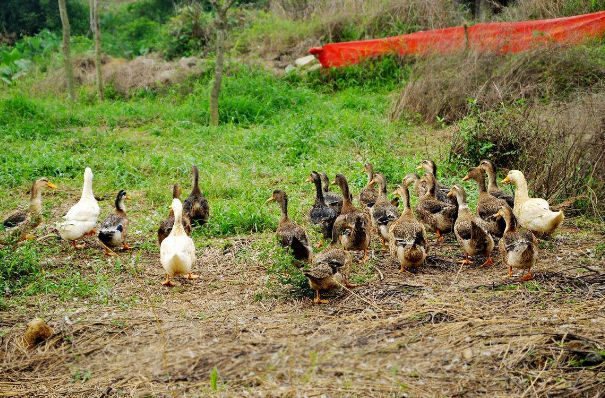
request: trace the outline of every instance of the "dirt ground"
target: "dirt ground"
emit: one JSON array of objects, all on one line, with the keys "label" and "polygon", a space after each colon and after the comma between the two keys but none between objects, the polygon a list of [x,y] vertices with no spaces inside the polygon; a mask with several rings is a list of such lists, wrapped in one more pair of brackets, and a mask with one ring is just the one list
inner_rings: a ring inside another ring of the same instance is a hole
[{"label": "dirt ground", "polygon": [[[0,397],[187,397],[210,396],[311,397],[466,397],[491,395],[497,397],[605,397],[605,329],[605,262],[595,248],[604,238],[602,227],[578,226],[569,218],[558,236],[541,244],[542,250],[534,281],[519,283],[520,274],[509,280],[496,252],[497,265],[483,268],[478,265],[461,267],[453,261],[463,258],[452,236],[441,244],[433,244],[427,264],[412,275],[397,275],[398,266],[374,243],[374,278],[359,287],[325,296],[331,303],[315,306],[308,297],[298,300],[267,296],[267,271],[251,251],[256,236],[229,239],[230,244],[199,247],[197,269],[202,278],[196,281],[179,280],[179,286],[171,289],[161,285],[162,275],[158,254],[141,250],[120,254],[125,271],[113,280],[112,296],[125,304],[102,304],[80,301],[51,303],[41,307],[33,297],[31,307],[0,315]],[[28,321],[37,316],[45,318],[53,330],[53,336],[33,349],[25,349],[21,337]],[[66,247],[61,255],[70,256],[73,263],[87,263],[92,258],[89,251],[76,252]],[[127,266],[141,253],[136,267]],[[211,374],[216,366],[216,383],[211,383]]]}]

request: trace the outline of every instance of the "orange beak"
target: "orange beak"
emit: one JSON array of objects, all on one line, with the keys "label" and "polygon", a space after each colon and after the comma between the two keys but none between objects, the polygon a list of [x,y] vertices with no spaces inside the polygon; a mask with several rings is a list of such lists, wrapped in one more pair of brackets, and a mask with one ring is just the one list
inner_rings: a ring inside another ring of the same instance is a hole
[{"label": "orange beak", "polygon": [[470,179],[470,176],[469,178],[468,173],[462,180],[462,181],[466,181]]},{"label": "orange beak", "polygon": [[501,182],[501,184],[503,184],[511,182],[511,181],[508,177],[508,176],[504,178]]},{"label": "orange beak", "polygon": [[127,194],[125,198],[125,199],[130,200],[132,200],[131,196]]},{"label": "orange beak", "polygon": [[310,182],[313,180],[311,179],[313,178],[309,177],[304,181],[306,182]]},{"label": "orange beak", "polygon": [[447,197],[451,197],[455,195],[454,194],[453,189],[449,191],[447,195]]},{"label": "orange beak", "polygon": [[421,163],[420,165],[416,167],[416,170],[421,170],[423,167]]},{"label": "orange beak", "polygon": [[270,202],[275,200],[275,199],[273,196],[271,197],[265,201],[265,203]]},{"label": "orange beak", "polygon": [[58,187],[57,186],[49,181],[48,183],[47,181],[47,187],[53,190],[54,190]]}]

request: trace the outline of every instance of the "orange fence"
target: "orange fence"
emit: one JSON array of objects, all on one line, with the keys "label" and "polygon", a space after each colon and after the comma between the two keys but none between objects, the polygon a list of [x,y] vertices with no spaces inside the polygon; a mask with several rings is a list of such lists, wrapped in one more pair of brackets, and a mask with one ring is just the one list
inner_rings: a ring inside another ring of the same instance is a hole
[{"label": "orange fence", "polygon": [[461,26],[420,32],[387,38],[371,40],[327,44],[322,47],[310,48],[309,53],[316,55],[323,67],[340,67],[358,63],[367,58],[387,54],[396,54],[405,55],[410,54],[451,53],[459,51],[467,47],[477,51],[494,51],[504,53],[512,53],[527,50],[538,43],[551,42],[578,42],[601,35],[605,30],[605,11],[589,14],[563,18],[505,23],[482,23],[467,27]]}]

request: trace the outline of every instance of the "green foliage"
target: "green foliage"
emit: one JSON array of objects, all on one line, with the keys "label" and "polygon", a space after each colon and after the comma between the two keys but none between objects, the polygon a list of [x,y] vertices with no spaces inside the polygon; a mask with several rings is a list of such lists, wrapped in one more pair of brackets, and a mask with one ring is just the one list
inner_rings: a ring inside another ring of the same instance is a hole
[{"label": "green foliage", "polygon": [[218,370],[215,365],[211,371],[210,374],[210,382],[212,391],[217,392],[218,390],[218,380],[219,376],[218,374]]},{"label": "green foliage", "polygon": [[[370,59],[360,64],[350,67],[322,69],[311,72],[302,78],[306,85],[323,92],[336,91],[343,90],[349,88],[358,88],[362,90],[375,91],[390,91],[399,86],[401,82],[409,79],[410,67],[404,58],[390,56],[387,56],[376,59]],[[288,77],[294,81],[299,80],[298,75],[292,75]]]},{"label": "green foliage", "polygon": [[25,245],[21,245],[14,249],[8,246],[0,246],[0,294],[5,295],[13,291],[23,288],[36,280],[41,271],[40,264],[40,254],[34,243]]},{"label": "green foliage", "polygon": [[[24,36],[32,36],[45,29],[60,33],[62,27],[59,13],[58,2],[55,0],[3,0],[0,10],[0,40],[4,34],[8,42],[13,42]],[[66,0],[67,11],[72,35],[80,35],[85,34],[89,29],[89,17],[88,2],[83,0]]]},{"label": "green foliage", "polygon": [[214,36],[213,18],[210,13],[206,13],[199,7],[191,5],[180,8],[176,16],[170,19],[163,29],[163,37],[165,37],[162,50],[163,55],[168,59],[185,56],[198,55],[209,46]]},{"label": "green foliage", "polygon": [[310,287],[308,280],[303,274],[302,269],[298,268],[296,261],[288,251],[275,243],[276,247],[270,258],[264,259],[267,266],[267,271],[270,276],[268,283],[270,288],[280,294],[285,296],[298,297],[312,297],[314,292]]}]

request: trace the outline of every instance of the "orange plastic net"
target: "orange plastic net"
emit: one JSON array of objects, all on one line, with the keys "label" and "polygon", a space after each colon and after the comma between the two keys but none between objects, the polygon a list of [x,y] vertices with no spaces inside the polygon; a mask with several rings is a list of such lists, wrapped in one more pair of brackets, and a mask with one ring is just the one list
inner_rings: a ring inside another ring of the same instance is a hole
[{"label": "orange plastic net", "polygon": [[478,51],[493,51],[503,53],[512,53],[526,50],[540,43],[563,43],[578,42],[601,35],[605,30],[605,11],[589,14],[563,18],[505,23],[482,23],[467,27],[461,26],[420,32],[387,38],[371,40],[335,43],[309,49],[309,53],[316,55],[323,67],[341,67],[358,63],[369,57],[391,54],[405,55],[409,54],[452,53],[468,48]]}]

